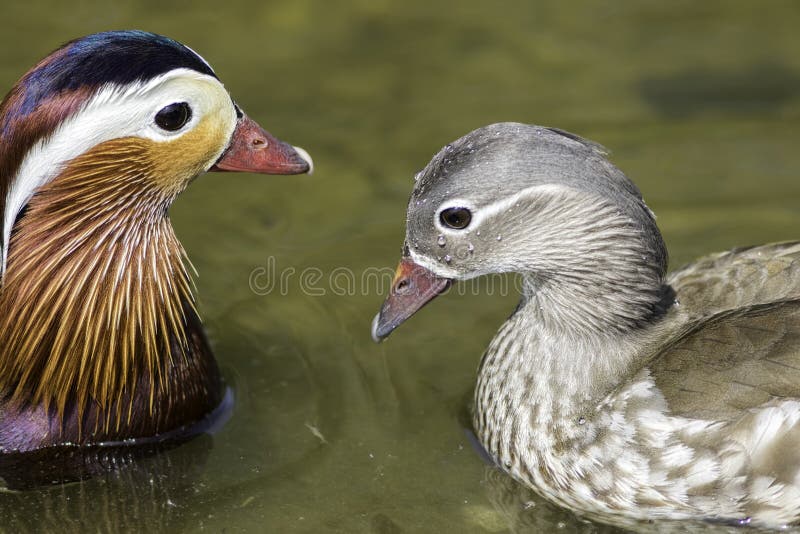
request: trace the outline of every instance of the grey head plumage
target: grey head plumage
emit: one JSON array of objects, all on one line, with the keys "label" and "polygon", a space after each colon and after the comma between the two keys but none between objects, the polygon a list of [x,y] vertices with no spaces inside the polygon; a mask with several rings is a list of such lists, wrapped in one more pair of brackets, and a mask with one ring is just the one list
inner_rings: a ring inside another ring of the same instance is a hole
[{"label": "grey head plumage", "polygon": [[[561,310],[561,326],[627,329],[648,321],[665,308],[667,252],[653,215],[636,186],[607,159],[604,147],[562,130],[516,123],[498,123],[479,128],[441,149],[417,176],[407,211],[406,257],[442,279],[463,280],[490,273],[518,272],[524,275],[526,295],[549,300],[555,310]],[[445,219],[457,209],[454,226]]]}]

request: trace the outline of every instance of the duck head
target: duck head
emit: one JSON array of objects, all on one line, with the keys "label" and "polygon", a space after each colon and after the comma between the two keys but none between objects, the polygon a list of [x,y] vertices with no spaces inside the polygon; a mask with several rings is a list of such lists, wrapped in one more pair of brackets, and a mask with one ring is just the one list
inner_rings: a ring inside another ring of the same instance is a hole
[{"label": "duck head", "polygon": [[514,123],[499,123],[480,128],[444,147],[417,176],[408,207],[404,252],[388,297],[373,322],[372,335],[377,342],[388,336],[396,327],[457,280],[465,280],[491,273],[523,273],[525,297],[559,300],[565,328],[628,328],[651,314],[660,302],[667,261],[666,249],[653,217],[636,186],[606,159],[603,147],[561,130]]},{"label": "duck head", "polygon": [[196,420],[220,403],[221,381],[195,312],[183,250],[173,232],[166,212],[175,198],[198,175],[208,170],[284,174],[309,173],[312,163],[305,151],[277,140],[240,110],[206,61],[191,49],[166,37],[138,31],[97,33],[65,44],[26,73],[0,104],[0,232],[2,255],[0,298],[0,450],[24,450],[66,442],[81,443],[156,435]]},{"label": "duck head", "polygon": [[[67,44],[44,59],[23,77],[8,94],[0,106],[0,193],[0,202],[3,207],[3,258],[7,257],[14,221],[36,189],[50,181],[73,159],[90,152],[113,148],[141,153],[140,167],[149,166],[147,174],[168,197],[173,197],[203,171],[237,171],[273,174],[295,174],[311,171],[311,161],[306,152],[276,139],[243,113],[231,98],[209,65],[192,50],[168,38],[144,32],[131,31],[95,34]],[[119,157],[120,162],[133,160]]]}]

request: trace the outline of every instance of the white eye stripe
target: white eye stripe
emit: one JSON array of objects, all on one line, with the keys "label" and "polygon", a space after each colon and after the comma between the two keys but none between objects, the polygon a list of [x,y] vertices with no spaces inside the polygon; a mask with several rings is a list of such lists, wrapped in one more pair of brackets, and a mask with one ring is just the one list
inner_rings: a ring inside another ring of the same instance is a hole
[{"label": "white eye stripe", "polygon": [[[25,156],[7,194],[3,221],[2,244],[2,272],[5,272],[10,236],[15,219],[34,191],[58,175],[66,163],[100,143],[124,137],[140,137],[159,142],[172,140],[191,130],[207,113],[222,112],[228,107],[227,136],[232,135],[236,122],[236,114],[230,97],[218,79],[189,69],[176,69],[149,81],[125,86],[108,85],[98,90],[77,113],[62,123],[48,136],[34,145]],[[166,106],[176,102],[187,102],[192,109],[192,117],[186,125],[174,132],[164,131],[155,124],[155,115]]]},{"label": "white eye stripe", "polygon": [[[450,236],[463,235],[467,231],[473,234],[480,232],[483,221],[505,212],[519,204],[527,197],[544,193],[556,194],[564,191],[565,187],[553,184],[543,184],[522,189],[511,195],[479,208],[474,208],[474,203],[459,198],[450,199],[436,210],[434,224],[437,230]],[[460,272],[453,267],[445,264],[416,250],[413,246],[409,246],[409,253],[413,261],[439,276],[464,280],[480,276],[486,273],[482,271]],[[454,207],[464,207],[471,210],[471,221],[465,229],[452,229],[441,224],[440,216],[443,211]]]},{"label": "white eye stripe", "polygon": [[470,226],[478,227],[483,221],[496,215],[502,212],[506,212],[521,202],[525,198],[537,194],[544,193],[553,194],[563,192],[565,188],[562,186],[554,184],[544,184],[524,188],[512,195],[500,199],[476,211],[472,211],[472,219]]},{"label": "white eye stripe", "polygon": [[[510,196],[505,197],[485,206],[479,208],[475,208],[472,202],[458,198],[449,200],[436,211],[434,223],[437,229],[452,234],[457,234],[462,233],[467,229],[471,230],[478,229],[485,220],[499,213],[507,211],[518,203],[524,198],[538,192],[546,193],[548,192],[552,193],[563,191],[563,187],[558,185],[550,184],[538,185],[522,189]],[[441,224],[440,217],[442,212],[447,209],[461,207],[469,209],[471,214],[471,220],[467,228],[463,229],[454,229]]]}]

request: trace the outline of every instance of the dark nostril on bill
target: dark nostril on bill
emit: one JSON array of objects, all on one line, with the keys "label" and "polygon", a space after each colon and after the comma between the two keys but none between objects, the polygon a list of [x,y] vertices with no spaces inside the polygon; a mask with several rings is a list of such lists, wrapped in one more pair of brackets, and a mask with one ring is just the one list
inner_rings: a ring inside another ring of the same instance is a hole
[{"label": "dark nostril on bill", "polygon": [[410,287],[410,281],[407,279],[401,279],[395,286],[395,293],[401,294],[405,292],[407,292]]}]

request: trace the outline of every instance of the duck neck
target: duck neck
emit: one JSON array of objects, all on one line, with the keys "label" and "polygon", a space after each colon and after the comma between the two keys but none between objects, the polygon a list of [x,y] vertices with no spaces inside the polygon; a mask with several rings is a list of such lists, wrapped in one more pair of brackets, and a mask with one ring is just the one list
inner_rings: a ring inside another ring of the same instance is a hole
[{"label": "duck neck", "polygon": [[655,343],[662,331],[662,318],[673,301],[668,286],[660,287],[659,300],[644,306],[634,305],[625,310],[618,303],[610,303],[595,295],[590,287],[548,283],[533,275],[525,275],[523,296],[518,308],[495,336],[481,363],[476,402],[478,426],[498,425],[514,414],[525,414],[529,421],[549,425],[560,420],[578,419],[592,408],[636,370],[643,350]]},{"label": "duck neck", "polygon": [[221,389],[218,371],[195,310],[189,276],[184,265],[185,254],[172,229],[166,212],[173,198],[150,186],[146,167],[95,154],[90,158],[76,158],[58,177],[36,191],[13,230],[0,298],[0,390],[5,396],[0,412],[37,410],[58,427],[58,436],[50,435],[44,445],[66,441],[81,442],[151,436],[197,420],[219,403]]}]

